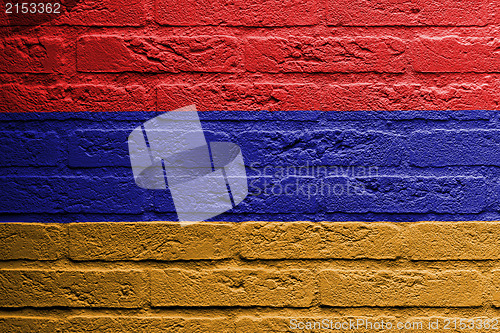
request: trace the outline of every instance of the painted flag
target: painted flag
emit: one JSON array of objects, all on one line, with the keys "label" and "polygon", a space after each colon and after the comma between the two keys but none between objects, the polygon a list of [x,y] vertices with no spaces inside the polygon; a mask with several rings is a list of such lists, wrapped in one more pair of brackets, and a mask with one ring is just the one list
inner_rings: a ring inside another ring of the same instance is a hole
[{"label": "painted flag", "polygon": [[[206,147],[206,143],[228,142],[239,148],[248,193],[232,203],[227,196],[227,208],[207,220],[231,221],[358,220],[388,221],[496,219],[498,206],[496,174],[500,153],[500,129],[496,128],[498,111],[396,111],[390,112],[252,111],[208,111],[198,113],[202,141],[192,147]],[[163,170],[159,161],[161,189],[142,185],[134,176],[129,138],[135,129],[140,129],[149,121],[170,114],[166,112],[57,112],[33,113],[1,113],[1,193],[0,208],[2,221],[45,221],[49,222],[96,221],[179,220],[174,191],[182,201],[183,194],[163,177]],[[150,139],[149,145],[158,145],[163,152],[174,147],[170,132],[168,138]],[[207,191],[199,183],[190,188],[194,193]],[[207,171],[209,175],[213,169],[208,158]],[[226,193],[226,184],[223,180],[221,187]],[[202,160],[203,155],[196,155],[196,160]],[[139,138],[144,140],[142,129]],[[185,142],[195,142],[192,137]]]}]

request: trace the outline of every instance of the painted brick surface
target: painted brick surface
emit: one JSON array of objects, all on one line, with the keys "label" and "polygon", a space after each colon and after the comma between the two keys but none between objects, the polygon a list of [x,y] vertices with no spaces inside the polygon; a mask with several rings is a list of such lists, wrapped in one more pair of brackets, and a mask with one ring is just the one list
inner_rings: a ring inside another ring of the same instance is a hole
[{"label": "painted brick surface", "polygon": [[[444,223],[366,223],[256,222],[237,224],[216,224],[208,222],[190,225],[185,230],[171,222],[141,223],[73,223],[68,225],[69,232],[55,231],[61,224],[2,224],[2,234],[9,232],[20,246],[16,251],[3,251],[0,274],[0,305],[10,312],[0,315],[0,327],[10,332],[126,332],[132,329],[138,332],[161,332],[175,330],[182,332],[292,332],[290,320],[313,321],[325,318],[337,322],[353,320],[427,323],[438,318],[443,326],[447,307],[452,307],[466,319],[493,319],[488,303],[498,307],[498,269],[480,271],[473,260],[489,260],[484,264],[498,261],[496,241],[483,235],[495,235],[495,223],[467,222],[445,229]],[[231,237],[232,249],[221,256],[214,256],[189,244],[193,239],[181,238],[196,233],[208,243],[223,233]],[[151,250],[141,248],[149,234],[164,245],[179,242],[178,255],[169,253],[155,242],[151,242]],[[39,248],[48,241],[59,239],[58,254],[49,256]],[[58,268],[48,269],[35,268],[37,260],[56,260]],[[424,260],[418,269],[408,270],[401,259]],[[50,311],[54,307],[70,307],[80,311],[63,316],[61,310]],[[137,242],[118,246],[116,241],[129,237]],[[255,306],[263,306],[265,315],[256,316]],[[345,315],[332,314],[331,307],[344,310]],[[105,313],[90,312],[92,308],[110,309]],[[124,309],[141,309],[141,313],[124,313]],[[36,315],[36,311],[53,314],[48,318]],[[152,312],[150,306],[159,310],[173,310],[165,313]],[[428,332],[425,327],[407,332]],[[226,233],[224,227],[231,227],[235,233]],[[354,332],[367,332],[371,329],[360,328]],[[24,307],[33,308],[28,314],[23,312]],[[423,248],[429,248],[428,253],[419,254]],[[428,311],[429,316],[422,316],[421,310]],[[441,258],[440,251],[450,249]],[[468,242],[467,238],[484,237]],[[449,259],[456,268],[450,270]],[[344,247],[331,247],[338,242]],[[248,268],[249,258],[254,267]]]},{"label": "painted brick surface", "polygon": [[[5,213],[22,213],[28,209],[34,213],[80,212],[99,213],[105,212],[128,213],[138,213],[142,211],[143,200],[140,199],[141,189],[127,185],[127,180],[114,177],[95,178],[85,177],[3,177],[1,182],[3,195],[10,199],[0,204]],[[46,197],[52,197],[53,201],[47,202]]]},{"label": "painted brick surface", "polygon": [[415,40],[412,46],[412,61],[414,69],[418,72],[455,72],[459,73],[464,72],[498,72],[498,67],[500,60],[498,53],[498,40],[496,39],[478,37],[474,38],[463,38],[456,36],[448,36],[440,38],[423,36]]},{"label": "painted brick surface", "polygon": [[329,1],[328,24],[333,25],[356,26],[483,26],[492,22],[494,14],[494,8],[493,4],[486,1],[464,1],[458,2],[454,0],[440,1],[424,1],[420,0],[404,1],[384,0],[380,1],[358,0],[352,1],[343,0],[339,1]]},{"label": "painted brick surface", "polygon": [[[242,203],[212,221],[284,221],[295,220],[318,221],[417,221],[500,220],[500,199],[498,191],[497,149],[500,130],[497,111],[381,111],[367,112],[279,111],[199,112],[207,140],[234,142],[241,147],[248,177],[249,195]],[[65,113],[45,112],[40,114],[5,113],[0,115],[0,138],[3,142],[0,176],[2,188],[0,206],[3,221],[59,222],[126,221],[170,221],[175,218],[175,207],[169,191],[146,190],[135,185],[130,167],[127,142],[130,131],[160,112],[123,112]],[[260,86],[264,89],[280,89],[280,86]]]},{"label": "painted brick surface", "polygon": [[498,286],[500,283],[500,271],[498,270],[493,270],[492,273],[492,282],[494,286],[494,288],[492,292],[493,301],[493,305],[496,307],[500,307],[500,291],[498,287]]},{"label": "painted brick surface", "polygon": [[264,131],[254,130],[242,132],[237,139],[241,147],[250,157],[250,162],[259,162],[274,166],[301,165],[336,166],[397,166],[401,164],[404,152],[404,142],[402,137],[387,132],[371,131],[339,130],[297,131]]},{"label": "painted brick surface", "polygon": [[2,260],[17,260],[21,259],[38,260],[54,260],[62,258],[67,255],[67,238],[68,234],[66,225],[46,224],[34,224],[14,223],[0,224],[0,255]]},{"label": "painted brick surface", "polygon": [[[68,151],[68,166],[75,168],[98,167],[109,166],[113,167],[124,166],[130,166],[130,159],[128,155],[128,147],[123,138],[129,136],[129,131],[117,130],[77,130],[72,136],[70,140],[70,145]],[[102,149],[94,149],[99,146]]]},{"label": "painted brick surface", "polygon": [[77,316],[69,319],[68,332],[104,332],[102,333],[129,332],[132,330],[135,332],[146,332],[150,333],[171,332],[187,333],[188,332],[224,332],[228,333],[233,331],[235,325],[228,318],[188,318],[153,316],[149,317],[141,316],[133,316],[129,317],[119,316],[110,316],[106,317],[102,316]]},{"label": "painted brick surface", "polygon": [[4,131],[0,131],[0,144],[2,148],[3,157],[0,161],[0,166],[8,167],[9,166],[56,166],[60,157],[60,150],[58,146],[60,142],[57,133],[53,132],[21,131],[23,132]]},{"label": "painted brick surface", "polygon": [[328,306],[344,307],[357,306],[377,306],[392,307],[396,306],[463,307],[480,306],[483,302],[483,295],[485,291],[484,280],[477,271],[445,271],[441,272],[423,271],[344,271],[326,270],[319,273],[320,285],[321,303]]},{"label": "painted brick surface", "polygon": [[286,223],[273,222],[269,223],[261,222],[246,222],[241,228],[241,255],[247,259],[345,259],[349,258],[356,259],[364,258],[377,259],[394,259],[401,254],[400,250],[400,232],[396,226],[390,224],[348,223],[334,223],[330,222],[316,223],[306,222]]},{"label": "painted brick surface", "polygon": [[101,223],[79,223],[70,225],[69,232],[71,239],[69,246],[69,254],[72,260],[165,260],[171,261],[178,260],[222,259],[230,258],[235,250],[235,244],[233,226],[229,224],[208,224],[201,226],[194,225],[182,227],[175,223],[144,222],[144,223],[117,224]]},{"label": "painted brick surface", "polygon": [[498,98],[495,93],[496,85],[480,84],[468,82],[452,83],[444,86],[424,85],[417,83],[400,83],[396,84],[374,83],[332,84],[326,89],[327,95],[324,99],[324,110],[390,110],[394,111],[407,109],[422,110],[459,110],[482,109],[498,109]]},{"label": "painted brick surface", "polygon": [[245,47],[245,53],[246,69],[251,72],[268,72],[272,73],[283,72],[322,72],[326,73],[337,72],[376,72],[401,73],[405,70],[404,56],[406,48],[405,42],[397,38],[360,38],[318,38],[293,36],[288,38],[265,38],[259,37],[249,38]]},{"label": "painted brick surface", "polygon": [[63,84],[55,85],[33,85],[8,84],[0,86],[0,94],[7,102],[0,105],[0,112],[14,112],[21,109],[32,112],[51,111],[63,112],[78,111],[87,111],[90,106],[95,111],[106,111],[110,110],[133,111],[140,109],[149,104],[144,87],[136,85],[126,86],[122,87],[118,86],[98,84],[83,84],[67,85]]},{"label": "painted brick surface", "polygon": [[477,213],[481,211],[489,204],[486,186],[484,179],[464,177],[442,177],[436,178],[418,177],[391,177],[358,178],[332,177],[326,178],[324,184],[317,184],[317,192],[326,194],[323,201],[327,211],[332,212],[338,211],[345,212],[378,212],[382,211],[392,213],[402,212],[411,213],[433,212],[440,213]]},{"label": "painted brick surface", "polygon": [[[353,0],[323,1],[288,0],[212,1],[175,0],[119,1],[62,0],[61,14],[6,14],[3,2],[0,17],[0,222],[0,246],[0,332],[318,332],[314,329],[292,329],[291,320],[316,321],[325,318],[340,322],[352,320],[421,323],[423,327],[379,330],[363,327],[348,332],[465,332],[456,328],[443,326],[446,320],[497,320],[500,305],[499,236],[500,207],[498,158],[499,111],[500,93],[498,28],[500,7],[496,1]],[[231,141],[242,147],[251,194],[240,205],[208,222],[182,227],[176,222],[175,206],[168,191],[145,190],[135,186],[128,157],[127,137],[131,130],[157,115],[193,103],[197,105],[208,141]],[[492,332],[477,326],[469,332]],[[439,329],[428,327],[438,319]]]},{"label": "painted brick surface", "polygon": [[72,8],[63,16],[55,20],[52,24],[83,26],[143,26],[146,22],[145,2],[139,1],[134,2],[121,0],[107,0],[96,2],[87,0],[77,1],[76,7]]},{"label": "painted brick surface", "polygon": [[63,66],[64,48],[62,39],[53,37],[27,38],[3,38],[0,42],[0,72],[13,73],[52,73],[61,71]]},{"label": "painted brick surface", "polygon": [[[410,223],[388,222],[380,223],[358,222],[299,222],[295,223],[285,222],[259,222],[225,223],[203,222],[182,227],[177,222],[140,222],[130,223],[96,222],[63,224],[57,223],[2,223],[2,261],[27,259],[37,261],[69,258],[78,261],[139,261],[156,260],[161,261],[222,260],[239,257],[252,260],[299,259],[364,259],[391,260],[402,258],[418,261],[435,261],[437,265],[442,260],[496,260],[498,256],[497,242],[499,222],[426,222]],[[177,244],[176,252],[170,245],[167,252],[167,243]],[[121,239],[124,244],[117,244]]]},{"label": "painted brick surface", "polygon": [[146,37],[123,38],[118,36],[96,35],[98,36],[84,36],[78,40],[77,57],[77,70],[83,72],[150,72],[154,73],[163,72],[175,73],[184,72],[235,72],[239,66],[241,57],[239,53],[237,39],[229,36],[206,36],[186,37],[182,36],[158,39]]},{"label": "painted brick surface", "polygon": [[75,271],[51,270],[0,270],[0,277],[1,284],[0,293],[1,306],[7,308],[30,307],[51,307],[55,306],[66,307],[76,307],[133,308],[140,307],[146,300],[146,274],[141,271],[80,270]]},{"label": "painted brick surface", "polygon": [[238,269],[222,270],[204,270],[200,271],[188,270],[170,270],[152,270],[151,275],[151,288],[152,294],[151,303],[153,307],[178,306],[257,306],[280,307],[307,307],[311,305],[315,290],[313,276],[310,271],[297,269],[289,270]]},{"label": "painted brick surface", "polygon": [[63,332],[64,326],[64,321],[55,319],[48,317],[20,317],[13,316],[9,317],[0,317],[0,330],[3,332],[34,332],[47,333],[56,332],[58,333]]},{"label": "painted brick surface", "polygon": [[497,230],[500,226],[497,222],[464,222],[446,223],[425,222],[410,225],[404,232],[408,235],[402,237],[405,241],[404,248],[407,251],[408,257],[414,260],[496,260],[500,255],[497,251],[497,248],[490,245],[498,242],[497,238],[499,233]]},{"label": "painted brick surface", "polygon": [[187,1],[165,0],[155,0],[155,13],[156,21],[162,25],[187,26],[220,25],[261,27],[300,26],[314,25],[320,23],[318,14],[319,2],[301,0],[290,2],[285,2],[277,0],[265,1],[254,0],[250,1],[229,3],[220,0],[214,1]]},{"label": "painted brick surface", "polygon": [[244,111],[269,110],[273,111],[280,110],[303,110],[310,109],[315,110],[321,108],[321,92],[319,87],[314,84],[292,84],[270,83],[260,83],[250,84],[246,83],[236,84],[228,83],[230,84],[201,84],[192,86],[187,84],[165,85],[158,86],[157,93],[157,104],[158,110],[173,110],[193,102],[197,105],[197,110],[203,111],[218,110],[235,110]]},{"label": "painted brick surface", "polygon": [[493,166],[498,164],[499,145],[498,141],[499,137],[495,130],[461,131],[439,130],[426,132],[422,131],[413,133],[410,138],[410,145],[412,148],[410,154],[410,163],[420,167],[440,167],[456,165],[491,165]]}]

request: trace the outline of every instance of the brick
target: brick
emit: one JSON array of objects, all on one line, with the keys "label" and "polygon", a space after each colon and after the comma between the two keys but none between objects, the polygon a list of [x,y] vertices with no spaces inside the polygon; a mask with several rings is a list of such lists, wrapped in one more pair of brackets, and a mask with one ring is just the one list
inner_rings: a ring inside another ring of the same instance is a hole
[{"label": "brick", "polygon": [[395,259],[400,253],[400,236],[398,228],[392,224],[386,223],[333,222],[314,223],[310,222],[244,222],[240,228],[241,256],[246,259],[356,259],[364,258],[377,259]]},{"label": "brick", "polygon": [[127,142],[130,130],[76,130],[69,141],[68,165],[75,168],[84,167],[123,166],[130,167],[130,160]]},{"label": "brick", "polygon": [[74,8],[56,20],[55,24],[85,26],[143,26],[146,22],[146,17],[144,7],[144,2],[140,1],[133,2],[121,0],[106,0],[97,2],[92,0],[80,0]]},{"label": "brick", "polygon": [[498,104],[493,87],[487,84],[465,83],[455,83],[440,87],[426,85],[405,83],[398,84],[370,83],[356,83],[352,84],[332,84],[327,87],[321,109],[326,110],[350,111],[369,110],[386,110],[390,111],[405,110],[461,110],[496,109]]},{"label": "brick", "polygon": [[500,240],[500,224],[496,222],[482,222],[428,222],[413,224],[408,224],[407,228],[404,233],[404,248],[408,256],[412,260],[497,260],[500,256],[500,249],[494,244],[498,244]]},{"label": "brick", "polygon": [[298,0],[288,3],[277,0],[264,1],[258,0],[254,0],[243,2],[236,2],[228,3],[222,0],[210,1],[206,0],[202,1],[186,0],[155,0],[155,6],[156,21],[162,25],[188,26],[211,25],[244,26],[264,27],[269,26],[301,26],[319,24],[318,7],[318,3],[314,1]]},{"label": "brick", "polygon": [[241,132],[233,139],[241,147],[247,166],[255,163],[264,164],[264,166],[278,166],[291,167],[287,172],[296,175],[293,171],[292,167],[323,166],[399,166],[405,153],[403,137],[385,132],[367,130],[363,131],[348,129],[341,129],[281,131],[277,129],[272,131],[256,129]]},{"label": "brick", "polygon": [[477,83],[453,83],[446,86],[440,87],[436,87],[424,86],[420,88],[421,100],[422,98],[421,106],[412,109],[433,110],[487,110],[498,109],[500,100],[496,92],[496,87],[492,85]]},{"label": "brick", "polygon": [[61,141],[57,133],[52,131],[47,132],[31,131],[0,131],[0,144],[2,147],[2,159],[0,159],[0,166],[6,167],[11,166],[18,166],[22,167],[31,166],[56,166],[61,156]]},{"label": "brick", "polygon": [[60,224],[46,224],[24,223],[0,223],[0,260],[14,260],[18,259],[39,260],[53,260],[62,258],[66,256],[67,235],[65,226]]},{"label": "brick", "polygon": [[98,36],[84,36],[77,40],[77,70],[83,72],[149,72],[153,73],[164,72],[176,73],[185,72],[236,72],[240,65],[241,57],[236,37],[222,36],[205,36],[185,37],[181,36],[164,38],[142,37],[133,37],[125,38],[114,36],[96,35]]},{"label": "brick", "polygon": [[320,181],[317,189],[312,189],[311,194],[323,197],[322,206],[329,212],[364,213],[368,212],[383,213],[479,213],[489,205],[493,199],[484,178],[480,177],[415,177],[379,176],[377,177],[328,177]]},{"label": "brick", "polygon": [[57,177],[14,176],[10,177],[0,177],[0,184],[2,184],[0,211],[4,213],[120,213],[141,213],[145,196],[144,191],[136,186],[131,179],[112,177]]},{"label": "brick", "polygon": [[21,37],[17,38],[2,38],[0,41],[0,72],[15,73],[53,73],[60,72],[66,61],[64,47],[62,39],[58,38],[50,37],[30,38],[26,37]]},{"label": "brick", "polygon": [[406,44],[398,38],[388,37],[375,38],[371,37],[340,38],[334,37],[321,37],[317,38],[292,36],[288,38],[268,37],[249,37],[245,45],[245,68],[251,72],[268,72],[272,73],[287,72],[342,72],[346,73],[355,72],[377,72],[400,73],[404,72],[406,65],[405,58]]},{"label": "brick", "polygon": [[320,110],[321,97],[319,94],[319,87],[314,84],[246,83],[208,84],[203,83],[195,85],[178,84],[170,85],[160,85],[157,89],[157,100],[158,110],[168,111],[173,110],[192,103],[195,103],[198,111],[211,111],[216,110],[235,111],[270,110],[268,111],[283,110]]},{"label": "brick", "polygon": [[403,84],[389,85],[381,83],[356,83],[352,84],[332,84],[327,86],[325,93],[324,104],[323,109],[327,110],[350,111],[373,110],[394,110],[417,109],[420,98],[418,90],[419,86],[415,84]]},{"label": "brick", "polygon": [[106,333],[122,333],[135,332],[140,333],[144,332],[151,333],[176,332],[180,333],[201,332],[234,332],[234,326],[227,318],[204,318],[156,317],[134,317],[112,316],[105,317],[97,316],[79,316],[70,318],[70,327],[68,332],[73,333],[87,332]]},{"label": "brick", "polygon": [[270,212],[277,213],[318,213],[320,208],[318,198],[313,195],[308,195],[308,188],[316,188],[316,180],[312,177],[286,177],[282,178],[258,177],[248,177],[248,187],[249,195],[239,205],[232,209],[232,213],[257,213],[266,214]]},{"label": "brick", "polygon": [[157,307],[186,306],[190,307],[209,306],[242,306],[307,307],[311,305],[314,293],[314,279],[310,271],[297,269],[287,270],[240,269],[231,269],[203,270],[183,270],[179,269],[153,270],[151,274],[151,305]]},{"label": "brick", "polygon": [[26,307],[53,307],[57,306],[70,307],[138,308],[142,306],[147,299],[147,280],[145,272],[134,270],[101,270],[67,271],[51,269],[52,270],[0,270],[0,306],[9,308]]},{"label": "brick", "polygon": [[[141,26],[145,24],[144,2],[140,1],[134,2],[129,2],[121,0],[105,0],[96,2],[91,0],[79,0],[77,1],[65,1],[61,3],[60,14],[35,13],[17,14],[15,13],[6,15],[3,10],[0,16],[0,26],[25,26],[52,25],[100,26]],[[48,0],[40,0],[36,3],[55,3]]]},{"label": "brick", "polygon": [[483,278],[477,271],[449,270],[436,272],[432,271],[396,271],[382,270],[378,271],[358,270],[324,270],[319,273],[320,297],[320,303],[323,305],[339,307],[356,307],[360,306],[379,307],[411,307],[415,306],[430,307],[468,307],[481,306],[483,302],[483,293],[485,293],[485,282]]},{"label": "brick", "polygon": [[500,308],[500,270],[496,269],[492,271],[491,281],[492,285],[492,298],[493,306],[498,308],[499,306]]},{"label": "brick", "polygon": [[62,333],[64,328],[64,321],[48,317],[37,317],[9,316],[9,317],[3,315],[0,319],[0,332],[19,333]]},{"label": "brick", "polygon": [[435,167],[465,165],[489,165],[500,166],[500,130],[489,129],[455,130],[443,130],[439,129],[430,131],[417,131],[412,133],[409,138],[410,160],[410,164],[422,167]]},{"label": "brick", "polygon": [[391,0],[370,1],[370,0],[342,0],[338,1],[328,1],[328,25],[345,26],[483,26],[491,22],[492,18],[494,12],[486,1],[476,1],[470,0],[464,1],[448,0],[436,2],[432,1],[416,0],[407,1]]},{"label": "brick", "polygon": [[500,45],[498,40],[493,38],[448,36],[444,37],[424,37],[422,36],[412,42],[411,49],[411,62],[414,70],[418,72],[429,73],[459,73],[470,72],[481,73],[498,72],[500,65],[500,57],[498,53],[498,49]]},{"label": "brick", "polygon": [[39,85],[9,84],[5,85],[0,85],[0,95],[5,100],[0,106],[0,112],[63,112],[86,111],[123,111],[152,110],[154,107],[148,104],[146,92],[144,87],[136,85],[122,87],[110,85],[89,84]]},{"label": "brick", "polygon": [[101,223],[91,222],[89,223],[76,223],[68,225],[71,239],[69,243],[70,259],[75,260],[189,260],[211,259],[215,260],[229,258],[233,255],[236,237],[232,224],[212,223],[199,223],[191,225],[183,226],[175,222],[149,222],[121,223],[105,222]]},{"label": "brick", "polygon": [[106,317],[98,316],[78,316],[69,318],[68,333],[94,332],[97,333],[123,333],[127,332],[148,333],[152,332],[157,326],[160,320],[159,318],[135,317],[111,316]]}]

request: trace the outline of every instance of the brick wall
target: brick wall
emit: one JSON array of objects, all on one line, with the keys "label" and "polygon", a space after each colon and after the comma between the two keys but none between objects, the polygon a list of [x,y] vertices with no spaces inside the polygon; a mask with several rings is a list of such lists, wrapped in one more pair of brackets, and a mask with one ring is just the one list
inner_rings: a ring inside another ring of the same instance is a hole
[{"label": "brick wall", "polygon": [[[0,10],[0,222],[0,332],[296,332],[290,320],[346,322],[351,321],[406,323],[405,329],[379,330],[362,325],[351,332],[435,332],[445,330],[446,320],[452,319],[448,332],[461,332],[459,319],[500,319],[500,224],[499,172],[500,130],[499,112],[461,110],[497,110],[500,102],[499,4],[495,1],[297,0],[242,1],[142,0],[64,0],[63,14],[9,15]],[[250,181],[256,180],[254,191],[240,206],[210,222],[180,227],[175,221],[174,207],[167,193],[139,189],[133,182],[125,140],[132,129],[156,114],[194,103],[201,112],[200,116],[209,141],[233,141],[242,147]],[[319,165],[329,171],[351,167],[377,170],[376,175],[337,174],[298,180],[308,186],[321,180],[334,185],[354,181],[366,188],[366,195],[323,196],[256,194],[255,189],[272,189],[275,184],[294,184],[295,177],[273,178],[280,166],[305,166],[311,169]],[[488,328],[464,330],[471,332],[489,332],[500,326],[493,321]],[[438,319],[439,329],[428,328]],[[262,178],[263,167],[271,176]],[[212,112],[241,110],[259,112]],[[437,110],[399,112],[394,110]]]},{"label": "brick wall", "polygon": [[[293,332],[290,318],[306,321],[328,319],[335,321],[361,320],[400,323],[423,323],[422,329],[403,330],[409,332],[429,332],[428,323],[439,319],[442,328],[447,318],[498,318],[500,304],[498,259],[499,255],[500,227],[499,222],[423,222],[419,223],[293,222],[202,223],[183,227],[171,222],[101,223],[92,222],[63,224],[10,223],[1,225],[0,305],[2,309],[0,327],[3,332]],[[363,326],[352,332],[371,332]]]},{"label": "brick wall", "polygon": [[91,1],[65,1],[64,14],[41,16],[37,14],[0,15],[0,66],[2,111],[120,111],[153,110],[168,111],[195,101],[199,110],[422,110],[497,109],[499,104],[498,89],[500,85],[498,47],[499,4],[495,1],[421,1],[369,0],[315,1],[296,0],[208,1],[154,0],[129,2],[121,0]]},{"label": "brick wall", "polygon": [[[235,143],[240,147],[246,167],[249,195],[244,201],[226,213],[215,217],[215,221],[397,221],[401,222],[426,221],[500,220],[500,124],[498,111],[382,111],[364,112],[290,111],[200,112],[201,125],[209,142],[224,141]],[[130,112],[0,113],[0,142],[2,146],[0,168],[0,221],[35,222],[148,221],[176,221],[175,206],[169,192],[141,188],[136,185],[131,170],[127,140],[131,131],[161,112]]]}]

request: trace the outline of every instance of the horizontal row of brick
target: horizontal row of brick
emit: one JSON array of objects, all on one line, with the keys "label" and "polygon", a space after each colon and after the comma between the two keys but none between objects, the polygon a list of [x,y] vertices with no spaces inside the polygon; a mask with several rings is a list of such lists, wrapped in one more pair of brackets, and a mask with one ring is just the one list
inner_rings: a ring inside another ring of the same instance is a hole
[{"label": "horizontal row of brick", "polygon": [[[182,84],[162,85],[158,86],[156,104],[157,110],[172,110],[192,103],[196,104],[198,110],[343,110],[347,111],[372,110],[494,110],[499,108],[500,98],[497,93],[500,83],[481,83],[479,76],[474,83],[463,82],[446,85],[439,87],[425,81],[421,83],[401,83],[391,84],[362,82],[364,83],[341,84],[341,83],[319,86],[313,83],[301,84],[295,83],[257,83],[253,84],[237,83],[188,85]],[[15,110],[23,110],[22,104],[9,106]],[[131,106],[130,110],[135,110],[131,99],[126,99]],[[50,110],[50,105],[42,103],[44,109]],[[77,109],[83,109],[81,105],[75,102]],[[13,94],[12,100],[21,99]],[[112,107],[113,103],[107,104]]]},{"label": "horizontal row of brick", "polygon": [[181,84],[160,85],[149,95],[145,87],[138,85],[121,86],[102,84],[72,84],[38,85],[8,84],[0,85],[0,95],[4,101],[0,106],[0,112],[87,111],[145,111],[158,110],[169,111],[195,103],[199,111],[215,110],[331,110],[494,110],[500,107],[500,96],[496,93],[500,87],[500,82],[486,83],[454,83],[438,87],[431,83],[401,83],[391,84],[366,82],[349,84],[328,84],[324,87],[313,83],[302,84],[298,83],[204,83],[195,85]]},{"label": "horizontal row of brick", "polygon": [[[279,213],[287,214],[294,213],[302,214],[323,212],[332,213],[430,213],[475,214],[487,211],[491,212],[500,211],[499,186],[483,177],[456,176],[438,177],[388,176],[356,177],[333,176],[322,179],[311,177],[288,177],[278,180],[267,177],[248,178],[250,195],[230,212],[234,214],[249,213],[258,214]],[[72,214],[90,213],[99,214],[139,214],[147,212],[162,213],[174,213],[175,209],[173,201],[168,191],[145,190],[135,185],[131,174],[129,177],[67,176],[10,176],[0,177],[2,191],[0,205],[0,211],[5,214],[31,214],[35,213]],[[5,221],[20,221],[12,217]]]},{"label": "horizontal row of brick", "polygon": [[480,306],[491,300],[495,306],[500,306],[500,270],[493,270],[491,281],[475,270],[448,270],[442,271],[420,270],[320,270],[317,274],[307,269],[254,269],[232,268],[197,270],[182,269],[120,270],[58,270],[0,269],[0,307],[86,307],[139,308],[149,304],[154,307],[166,307],[185,306],[189,307],[234,306],[310,307],[318,291],[320,305],[340,307],[373,306],[393,307],[397,306],[458,307],[469,307]]},{"label": "horizontal row of brick", "polygon": [[403,73],[410,69],[424,73],[462,73],[466,72],[497,73],[500,67],[499,43],[497,39],[486,37],[460,37],[456,36],[436,37],[423,36],[410,40],[387,36],[375,37],[305,37],[301,36],[279,37],[246,37],[242,39],[230,36],[211,36],[135,37],[125,37],[110,35],[81,36],[76,43],[76,67],[74,57],[74,42],[67,42],[57,37],[25,38],[5,38],[0,41],[0,72],[15,73],[50,73],[71,72],[74,67],[81,72],[106,73],[131,72],[154,73],[208,72],[213,73],[231,73],[243,71],[277,73],[356,73],[360,72]]},{"label": "horizontal row of brick", "polygon": [[473,332],[491,332],[497,330],[499,317],[473,316],[468,315],[457,318],[449,315],[437,316],[430,316],[418,315],[413,317],[408,315],[394,316],[390,315],[380,316],[343,316],[335,315],[322,317],[315,314],[308,316],[301,314],[281,314],[277,316],[268,316],[239,315],[234,318],[219,316],[207,316],[203,315],[194,317],[178,316],[143,315],[139,316],[107,315],[71,316],[66,319],[57,319],[53,317],[33,316],[16,316],[0,317],[0,331],[5,332],[31,332],[44,333],[63,332],[76,333],[84,332],[107,333],[124,333],[132,331],[139,333],[155,333],[172,332],[183,333],[200,332],[223,333],[272,332],[285,332],[292,333],[297,331],[310,333],[317,332],[321,326],[325,330],[339,331],[343,328],[355,333],[364,333],[382,330],[381,325],[385,328],[388,323],[392,324],[392,329],[383,329],[384,333],[400,332],[417,333],[437,332],[435,325],[437,321],[440,328],[447,327],[446,332],[459,333],[464,331],[463,327],[470,327],[470,322],[474,321],[474,327],[482,327],[484,322],[487,326]]},{"label": "horizontal row of brick", "polygon": [[0,269],[0,307],[8,308],[29,307],[80,307],[103,308],[141,308],[149,305],[153,307],[267,306],[272,307],[311,307],[317,299],[320,305],[338,307],[475,307],[490,303],[500,308],[500,270],[493,270],[490,277],[475,270],[351,270],[321,269],[316,272],[308,269],[253,269],[233,267],[226,269],[179,269],[175,268],[142,270],[126,269],[115,270],[99,269],[71,270],[59,269],[44,270],[38,269]]},{"label": "horizontal row of brick", "polygon": [[[214,121],[206,121],[207,125],[219,126],[218,130],[205,132],[213,141],[231,141],[241,146],[247,167],[250,196],[234,209],[231,213],[311,213],[322,212],[367,213],[477,213],[500,210],[497,175],[478,171],[485,166],[498,166],[500,153],[499,129],[439,129],[424,131],[362,131],[349,128],[329,129],[261,130],[251,122],[239,122],[244,126],[221,132],[228,125],[217,118],[214,112]],[[139,214],[145,212],[171,213],[175,211],[172,200],[167,191],[144,190],[135,185],[129,167],[127,140],[130,130],[141,123],[139,118],[136,123],[118,124],[128,130],[81,129],[81,122],[40,122],[50,131],[34,130],[0,131],[0,138],[5,156],[1,163],[2,198],[0,208],[3,213],[86,213],[103,214],[108,213]],[[450,167],[457,169],[460,165],[470,168],[457,174],[451,169],[422,172],[419,168]],[[360,167],[363,174],[350,175],[339,172],[339,166]],[[415,171],[411,176],[406,169],[378,172],[379,167],[398,167],[410,165]],[[309,173],[304,176],[297,172],[297,168],[306,169]],[[259,120],[260,112],[255,112],[252,119]],[[288,168],[287,174],[280,175],[282,168]],[[33,170],[33,166],[51,167]],[[376,168],[377,172],[371,173],[369,168]],[[291,174],[290,167],[296,168]]]},{"label": "horizontal row of brick", "polygon": [[[458,3],[453,0],[434,2],[413,0],[404,2],[400,1],[384,0],[375,2],[368,0],[347,0],[322,2],[318,1],[297,0],[291,3],[278,0],[265,1],[257,0],[228,3],[222,0],[213,1],[171,0],[156,0],[153,7],[155,22],[161,25],[186,26],[220,25],[227,26],[273,27],[280,26],[301,26],[316,25],[324,22],[332,26],[482,26],[500,22],[498,14],[498,4],[494,1],[482,1],[465,0]],[[0,17],[0,25],[37,25],[48,21],[53,25],[110,26],[142,26],[147,24],[146,1],[127,2],[122,0],[105,0],[98,3],[86,1],[69,2],[65,4],[63,15],[49,14],[7,14],[2,10]]]},{"label": "horizontal row of brick", "polygon": [[66,258],[76,261],[135,261],[152,260],[159,261],[220,260],[234,258],[242,258],[247,260],[346,259],[360,259],[393,260],[401,258],[418,261],[469,260],[498,260],[500,256],[500,222],[475,222],[366,223],[358,222],[278,222],[198,223],[182,227],[177,222],[126,222],[118,223],[98,222],[62,224],[10,223],[0,223],[0,260],[54,260]]},{"label": "horizontal row of brick", "polygon": [[[324,166],[324,173],[315,173],[314,177],[321,178],[346,175],[338,173],[328,173],[328,166],[362,166],[373,167],[400,166],[407,163],[411,166],[422,167],[467,166],[500,166],[500,129],[463,129],[459,130],[439,129],[424,131],[414,131],[409,134],[380,131],[363,131],[340,129],[313,129],[304,131],[294,130],[290,131],[280,130],[269,131],[259,130],[238,131],[236,137],[232,137],[234,133],[207,131],[212,137],[227,139],[240,145],[244,154],[246,165],[252,167],[249,176],[273,176],[271,169],[283,166],[302,168],[317,166]],[[0,131],[0,143],[4,146],[2,150],[5,156],[0,162],[0,167],[56,166],[65,164],[72,168],[117,167],[130,167],[127,140],[130,130],[77,129],[68,135],[60,132],[54,125],[53,131]],[[308,149],[306,156],[298,156],[297,148]],[[377,176],[367,171],[363,174],[354,174],[359,177]],[[290,172],[279,177],[299,176],[298,172]],[[326,149],[321,142],[326,142],[335,149]],[[295,149],[286,148],[293,141]],[[338,150],[339,144],[349,145]],[[394,173],[386,176],[399,177]]]}]

